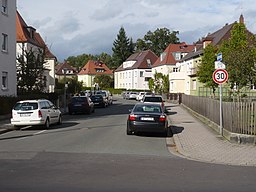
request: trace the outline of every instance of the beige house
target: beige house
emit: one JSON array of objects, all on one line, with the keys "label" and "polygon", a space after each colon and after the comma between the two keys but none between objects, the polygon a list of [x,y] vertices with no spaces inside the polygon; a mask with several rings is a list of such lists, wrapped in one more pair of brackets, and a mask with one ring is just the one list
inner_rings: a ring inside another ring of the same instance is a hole
[{"label": "beige house", "polygon": [[48,93],[50,92],[54,92],[55,84],[55,70],[54,70],[57,59],[50,51],[45,43],[39,33],[37,33],[35,28],[28,26],[18,11],[16,11],[16,30],[17,28],[16,35],[16,56],[18,57],[25,54],[24,53],[24,52],[30,50],[34,51],[36,53],[40,50],[45,52],[45,65],[44,63],[45,70],[43,75],[44,87],[44,91]]},{"label": "beige house", "polygon": [[107,66],[107,65],[99,61],[97,61],[89,60],[80,71],[77,75],[78,77],[78,81],[82,82],[84,87],[95,87],[96,85],[94,81],[95,76],[98,75],[108,75],[112,77],[113,79],[113,73]]},{"label": "beige house", "polygon": [[186,55],[194,49],[194,47],[193,45],[189,45],[184,42],[183,43],[175,44],[169,44],[169,45],[164,51],[153,65],[152,68],[152,72],[155,73],[161,73],[165,75],[167,75],[170,73],[179,71],[176,65],[176,63],[181,61]]},{"label": "beige house", "polygon": [[[212,33],[210,33],[205,37],[202,38],[202,39],[195,43],[194,48],[194,50],[186,55],[181,61],[176,63],[177,71],[173,71],[173,72],[169,74],[170,88],[170,92],[173,93],[185,93],[189,95],[203,95],[202,90],[206,88],[199,82],[196,74],[198,66],[201,64],[204,49],[207,45],[211,44],[214,46],[220,46],[224,40],[228,40],[231,36],[231,31],[233,27],[236,22],[235,22],[231,24],[227,24],[220,29]],[[240,23],[244,23],[244,19],[242,14],[239,20]]]}]

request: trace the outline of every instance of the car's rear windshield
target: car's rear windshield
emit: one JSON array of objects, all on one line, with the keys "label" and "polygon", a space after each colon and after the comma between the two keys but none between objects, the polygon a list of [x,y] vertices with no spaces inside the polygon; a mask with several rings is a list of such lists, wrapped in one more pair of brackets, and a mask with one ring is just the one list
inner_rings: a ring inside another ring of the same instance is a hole
[{"label": "car's rear windshield", "polygon": [[73,103],[83,103],[87,101],[87,98],[85,97],[73,97],[72,100]]},{"label": "car's rear windshield", "polygon": [[145,97],[144,100],[144,102],[162,102],[162,98],[160,97]]},{"label": "car's rear windshield", "polygon": [[90,98],[95,99],[93,98],[101,99],[102,97],[102,95],[94,95]]},{"label": "car's rear windshield", "polygon": [[135,105],[134,112],[142,112],[157,113],[162,112],[162,110],[160,106],[152,105],[153,106],[149,105],[144,105],[146,106],[141,105],[137,105],[136,107]]},{"label": "car's rear windshield", "polygon": [[15,107],[14,105],[14,110],[19,110],[23,111],[34,110],[38,109],[38,103],[34,102],[25,102],[23,103],[16,103]]}]

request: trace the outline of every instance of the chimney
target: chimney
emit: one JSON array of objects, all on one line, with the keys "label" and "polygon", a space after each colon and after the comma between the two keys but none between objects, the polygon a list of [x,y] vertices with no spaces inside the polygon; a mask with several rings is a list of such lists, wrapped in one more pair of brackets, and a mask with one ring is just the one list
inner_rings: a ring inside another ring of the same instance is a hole
[{"label": "chimney", "polygon": [[242,24],[244,24],[244,18],[242,14],[241,14],[239,19],[239,23]]}]

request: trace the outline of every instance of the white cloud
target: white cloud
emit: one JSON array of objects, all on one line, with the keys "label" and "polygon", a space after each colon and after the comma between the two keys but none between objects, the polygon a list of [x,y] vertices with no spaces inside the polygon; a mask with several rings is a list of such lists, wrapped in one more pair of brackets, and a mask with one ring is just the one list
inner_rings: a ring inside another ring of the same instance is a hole
[{"label": "white cloud", "polygon": [[256,5],[254,0],[217,0],[213,1],[209,0],[117,0],[56,0],[52,1],[48,0],[41,1],[29,0],[17,0],[18,9],[27,24],[34,26],[43,38],[47,39],[47,44],[51,45],[53,52],[61,61],[69,56],[86,53],[99,54],[104,51],[110,54],[113,42],[121,26],[125,28],[128,37],[132,37],[135,42],[137,38],[142,38],[149,30],[153,31],[157,28],[165,27],[171,30],[176,30],[180,32],[179,37],[181,41],[192,43],[208,33],[213,32],[223,26],[227,23],[231,23],[238,20],[241,13],[243,13],[247,27],[253,32],[256,32],[255,13]]}]

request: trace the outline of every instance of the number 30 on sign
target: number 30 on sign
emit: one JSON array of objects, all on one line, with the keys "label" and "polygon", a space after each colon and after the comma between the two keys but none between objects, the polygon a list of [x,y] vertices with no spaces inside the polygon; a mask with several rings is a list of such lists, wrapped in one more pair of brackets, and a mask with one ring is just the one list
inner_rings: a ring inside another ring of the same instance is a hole
[{"label": "number 30 on sign", "polygon": [[221,84],[227,81],[228,77],[228,72],[224,69],[219,69],[215,70],[212,76],[214,81],[218,84]]}]

